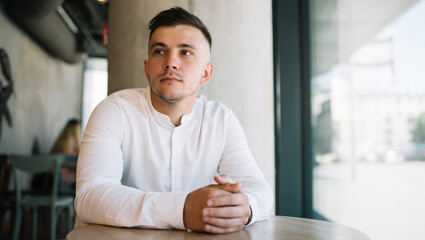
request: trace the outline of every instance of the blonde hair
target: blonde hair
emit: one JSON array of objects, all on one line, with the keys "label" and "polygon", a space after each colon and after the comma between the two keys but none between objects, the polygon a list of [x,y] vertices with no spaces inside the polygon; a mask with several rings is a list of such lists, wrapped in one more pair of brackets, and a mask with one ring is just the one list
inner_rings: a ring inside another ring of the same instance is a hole
[{"label": "blonde hair", "polygon": [[59,153],[67,155],[76,156],[78,155],[80,149],[81,143],[81,123],[79,120],[73,119],[69,121],[68,122],[62,131],[55,143],[51,151],[51,153]]}]

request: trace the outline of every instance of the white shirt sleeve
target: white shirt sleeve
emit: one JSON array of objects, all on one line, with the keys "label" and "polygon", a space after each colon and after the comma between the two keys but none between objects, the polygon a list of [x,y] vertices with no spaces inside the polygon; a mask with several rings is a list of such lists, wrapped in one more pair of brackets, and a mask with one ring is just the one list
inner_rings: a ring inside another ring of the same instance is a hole
[{"label": "white shirt sleeve", "polygon": [[120,107],[118,103],[107,99],[98,106],[93,113],[88,123],[79,156],[77,167],[77,180],[75,204],[75,209],[80,221],[84,223],[92,223],[128,227],[171,228],[184,229],[183,220],[183,213],[184,203],[188,192],[144,192],[138,189],[122,185],[121,180],[123,172],[123,159],[121,147],[122,138],[124,133],[122,125]]},{"label": "white shirt sleeve", "polygon": [[247,143],[243,129],[241,125],[233,113],[231,113],[228,119],[226,141],[225,147],[219,167],[219,173],[226,174],[237,182],[241,183],[241,191],[248,196],[252,212],[252,219],[250,223],[251,224],[257,221],[265,220],[268,218],[273,202],[273,194],[261,171],[260,171],[250,150]]}]

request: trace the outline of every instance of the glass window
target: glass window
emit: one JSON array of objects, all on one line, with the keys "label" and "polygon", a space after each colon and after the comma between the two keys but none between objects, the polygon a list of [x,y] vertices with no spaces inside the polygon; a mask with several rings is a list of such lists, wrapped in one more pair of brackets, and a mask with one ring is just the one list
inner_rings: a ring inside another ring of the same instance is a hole
[{"label": "glass window", "polygon": [[311,87],[313,143],[315,159],[313,175],[313,207],[316,213],[329,220],[348,225],[363,231],[375,240],[424,239],[425,191],[425,90],[425,0],[372,0],[368,1],[323,0],[310,2],[310,24],[312,67]]},{"label": "glass window", "polygon": [[90,116],[95,107],[107,96],[108,77],[107,66],[107,59],[103,58],[89,58],[86,63],[85,68],[84,74],[83,93],[83,108],[82,119],[82,129],[84,133],[84,131]]}]

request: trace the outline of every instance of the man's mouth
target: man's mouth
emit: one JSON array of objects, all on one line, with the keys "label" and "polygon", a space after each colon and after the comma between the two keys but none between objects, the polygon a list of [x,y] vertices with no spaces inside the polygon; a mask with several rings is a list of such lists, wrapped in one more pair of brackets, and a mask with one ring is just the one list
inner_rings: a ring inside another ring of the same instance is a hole
[{"label": "man's mouth", "polygon": [[166,78],[161,78],[160,81],[166,83],[181,82],[181,80],[177,78],[173,77],[164,77]]},{"label": "man's mouth", "polygon": [[160,82],[168,83],[181,82],[182,82],[182,76],[179,75],[179,74],[172,72],[165,72],[159,76]]}]

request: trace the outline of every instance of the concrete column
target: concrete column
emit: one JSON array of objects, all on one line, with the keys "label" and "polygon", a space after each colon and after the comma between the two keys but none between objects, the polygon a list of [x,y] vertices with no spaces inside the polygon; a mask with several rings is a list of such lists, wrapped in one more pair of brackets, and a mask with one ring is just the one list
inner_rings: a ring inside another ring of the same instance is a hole
[{"label": "concrete column", "polygon": [[214,65],[214,72],[211,80],[201,89],[201,93],[212,99],[220,101],[232,109],[240,121],[245,131],[249,146],[259,166],[273,190],[275,185],[274,148],[273,69],[273,52],[271,0],[205,0],[203,1],[190,1],[189,10],[200,18],[208,27],[213,38],[211,60]]},{"label": "concrete column", "polygon": [[145,0],[112,0],[109,2],[108,57],[108,94],[112,93],[116,91],[128,88],[133,88],[148,87],[148,82],[145,76],[143,61],[147,58],[147,54],[149,32],[147,28],[149,20],[162,10],[175,6],[181,6],[187,9],[188,1],[168,0],[157,0],[153,1]]},{"label": "concrete column", "polygon": [[109,21],[110,31],[110,42],[108,48],[109,74],[109,93],[128,87],[144,87],[148,85],[143,68],[143,61],[147,56],[148,35],[147,26],[149,20],[160,11],[176,5],[180,6],[195,14],[206,24],[210,31],[213,39],[211,60],[215,66],[213,77],[208,84],[201,89],[201,94],[206,95],[208,99],[220,101],[233,110],[244,128],[249,145],[258,164],[270,185],[274,190],[274,151],[273,88],[273,62],[271,0],[191,0],[185,1],[111,0]]}]

